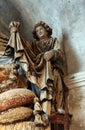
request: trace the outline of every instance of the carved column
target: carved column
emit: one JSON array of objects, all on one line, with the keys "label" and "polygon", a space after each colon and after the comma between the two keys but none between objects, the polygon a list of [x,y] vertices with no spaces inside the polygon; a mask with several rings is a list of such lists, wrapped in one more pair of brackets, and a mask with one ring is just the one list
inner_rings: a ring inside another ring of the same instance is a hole
[{"label": "carved column", "polygon": [[84,130],[85,128],[85,72],[81,72],[74,74],[66,77],[65,80],[65,82],[69,89],[68,104],[68,109],[70,114],[72,114],[72,119],[70,127],[70,130]]}]

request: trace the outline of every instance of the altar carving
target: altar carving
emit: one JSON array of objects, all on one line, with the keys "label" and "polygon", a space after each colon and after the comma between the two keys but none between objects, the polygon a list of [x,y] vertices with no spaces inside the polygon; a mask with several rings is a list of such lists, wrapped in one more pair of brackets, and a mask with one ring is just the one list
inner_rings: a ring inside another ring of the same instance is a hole
[{"label": "altar carving", "polygon": [[[64,83],[63,78],[63,72],[64,54],[61,48],[61,46],[57,38],[53,38],[51,37],[52,33],[52,29],[45,23],[41,21],[37,24],[35,26],[33,31],[34,41],[27,41],[20,37],[19,30],[20,26],[20,22],[11,22],[9,27],[10,29],[10,37],[6,45],[5,44],[6,47],[4,51],[4,54],[0,56],[0,67],[1,71],[0,76],[0,90],[1,94],[5,93],[7,90],[8,94],[13,88],[13,92],[14,91],[16,87],[16,91],[23,88],[23,91],[29,89],[30,93],[32,92],[34,95],[30,108],[30,112],[32,111],[31,119],[29,119],[33,122],[33,130],[39,130],[39,128],[42,130],[49,130],[51,129],[50,125],[52,116],[51,115],[52,113],[57,115],[58,114],[65,114],[67,113],[65,109],[65,101],[66,95],[64,94],[68,92],[68,90]],[[13,106],[13,110],[9,110],[10,108],[6,109],[12,113],[13,113],[14,107],[18,112],[19,110],[18,106]],[[26,106],[22,107],[23,104],[20,107],[21,110]],[[28,106],[29,103],[26,104],[25,101],[23,103]],[[28,110],[25,108],[25,112],[27,112],[28,114]],[[24,121],[23,118],[20,120]],[[29,96],[27,96],[28,100]],[[27,116],[26,119],[28,119]]]}]

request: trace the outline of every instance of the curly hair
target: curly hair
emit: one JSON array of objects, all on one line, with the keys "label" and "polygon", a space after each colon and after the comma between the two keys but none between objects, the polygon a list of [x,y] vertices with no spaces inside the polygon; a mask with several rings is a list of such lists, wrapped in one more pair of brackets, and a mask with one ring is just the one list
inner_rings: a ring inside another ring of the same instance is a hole
[{"label": "curly hair", "polygon": [[48,36],[49,38],[52,34],[52,29],[53,28],[49,27],[50,26],[45,23],[46,22],[40,21],[39,23],[35,24],[34,28],[32,33],[34,38],[37,40],[39,40],[39,38],[36,33],[36,29],[39,25],[40,26],[44,27],[48,34]]}]

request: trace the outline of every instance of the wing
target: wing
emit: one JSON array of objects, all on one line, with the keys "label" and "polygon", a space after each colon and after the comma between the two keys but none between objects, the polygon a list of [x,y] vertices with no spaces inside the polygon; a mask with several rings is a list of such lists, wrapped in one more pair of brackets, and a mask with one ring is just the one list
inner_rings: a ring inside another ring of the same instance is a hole
[{"label": "wing", "polygon": [[0,55],[3,55],[7,44],[9,40],[9,38],[4,34],[0,32]]}]

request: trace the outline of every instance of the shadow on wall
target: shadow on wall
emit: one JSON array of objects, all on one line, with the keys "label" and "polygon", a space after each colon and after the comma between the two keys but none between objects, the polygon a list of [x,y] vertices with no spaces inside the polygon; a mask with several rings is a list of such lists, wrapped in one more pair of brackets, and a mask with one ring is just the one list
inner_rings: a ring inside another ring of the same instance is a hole
[{"label": "shadow on wall", "polygon": [[28,22],[24,19],[23,18],[23,14],[20,9],[21,8],[18,9],[14,3],[11,2],[13,1],[7,0],[0,0],[0,32],[1,32],[7,35],[8,37],[9,35],[9,25],[11,21],[19,21],[21,23],[21,27],[20,31],[21,35],[25,38],[32,39],[32,35],[31,31],[33,26],[32,23],[33,23],[31,19],[30,18],[30,14],[28,14],[29,18],[28,16]]},{"label": "shadow on wall", "polygon": [[65,31],[63,31],[63,38],[62,42],[64,50],[65,56],[65,62],[66,60],[65,65],[65,69],[66,75],[71,74],[78,72],[78,71],[80,67],[80,65],[78,57],[74,49],[71,45],[71,41],[67,32]]}]

